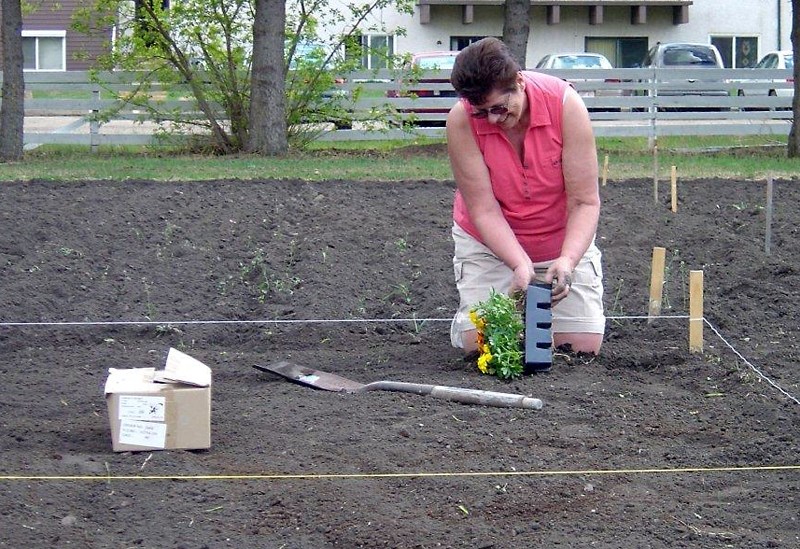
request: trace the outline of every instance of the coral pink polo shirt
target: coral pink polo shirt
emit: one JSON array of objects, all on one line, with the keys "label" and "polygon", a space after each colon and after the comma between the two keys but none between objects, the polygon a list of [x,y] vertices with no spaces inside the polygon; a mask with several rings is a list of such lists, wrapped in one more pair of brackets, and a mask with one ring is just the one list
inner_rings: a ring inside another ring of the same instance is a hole
[{"label": "coral pink polo shirt", "polygon": [[[537,262],[555,259],[560,255],[565,233],[567,218],[567,204],[562,166],[562,116],[564,95],[569,84],[557,77],[531,72],[523,72],[530,113],[530,120],[523,147],[523,158],[519,157],[504,133],[498,126],[485,119],[470,118],[473,132],[489,171],[494,194],[508,223],[532,261]],[[461,193],[456,191],[453,211],[454,221],[477,240],[483,241],[470,219]],[[468,112],[472,107],[463,98]]]}]

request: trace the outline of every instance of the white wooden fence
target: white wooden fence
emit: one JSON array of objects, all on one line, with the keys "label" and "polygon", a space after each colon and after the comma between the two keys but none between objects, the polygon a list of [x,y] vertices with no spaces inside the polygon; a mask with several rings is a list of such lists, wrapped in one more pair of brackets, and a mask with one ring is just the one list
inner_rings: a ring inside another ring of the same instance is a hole
[{"label": "white wooden fence", "polygon": [[[791,71],[755,69],[585,69],[545,71],[573,82],[589,109],[596,136],[643,136],[652,138],[667,135],[787,135],[791,126],[793,85]],[[26,147],[41,144],[79,144],[93,146],[108,144],[158,144],[153,131],[159,124],[134,106],[124,105],[105,123],[92,122],[92,114],[120,106],[118,101],[106,98],[108,94],[83,71],[51,73],[26,73],[25,136]],[[359,90],[358,100],[350,105],[354,120],[353,128],[327,131],[319,137],[326,140],[401,139],[421,136],[443,137],[445,114],[455,100],[448,78],[450,71],[428,71],[423,76],[436,82],[398,84],[393,73],[384,70],[349,74],[341,88],[351,91]],[[100,75],[104,85],[123,92],[132,91],[137,80],[136,73],[115,72]],[[395,109],[400,119],[413,122],[413,127],[371,124],[370,109]],[[190,99],[162,102],[163,107],[180,109],[190,116],[197,116],[197,109]],[[429,97],[417,97],[404,91],[422,89],[432,92]],[[163,96],[169,90],[157,86],[152,89]],[[387,92],[399,89],[399,97],[387,97]]]}]

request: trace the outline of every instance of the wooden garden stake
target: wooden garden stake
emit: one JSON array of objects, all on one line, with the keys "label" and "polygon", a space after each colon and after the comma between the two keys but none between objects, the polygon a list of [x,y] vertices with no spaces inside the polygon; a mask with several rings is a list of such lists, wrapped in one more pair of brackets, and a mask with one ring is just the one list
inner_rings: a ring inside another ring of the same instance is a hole
[{"label": "wooden garden stake", "polygon": [[677,212],[677,168],[673,165],[671,168],[671,208],[673,213]]},{"label": "wooden garden stake", "polygon": [[609,160],[609,156],[605,154],[604,159],[602,174],[602,186],[605,186],[607,181],[608,170]]},{"label": "wooden garden stake", "polygon": [[662,300],[664,279],[665,263],[665,248],[661,247],[654,247],[653,250],[651,271],[650,294],[648,314],[648,323],[651,323],[655,317],[660,315],[662,306]]},{"label": "wooden garden stake", "polygon": [[771,175],[769,175],[767,181],[766,213],[765,247],[765,254],[770,256],[771,250],[771,234],[772,228],[773,206],[773,179]]},{"label": "wooden garden stake", "polygon": [[703,270],[694,270],[690,271],[689,284],[689,348],[690,352],[703,352]]}]

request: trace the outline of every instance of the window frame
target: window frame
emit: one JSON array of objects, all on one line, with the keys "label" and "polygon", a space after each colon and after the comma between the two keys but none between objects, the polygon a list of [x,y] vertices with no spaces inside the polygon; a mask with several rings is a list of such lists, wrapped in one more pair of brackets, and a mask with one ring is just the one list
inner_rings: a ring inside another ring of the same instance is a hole
[{"label": "window frame", "polygon": [[[752,68],[757,64],[760,58],[760,37],[756,35],[719,34],[710,36],[709,43],[716,46],[726,64],[726,68],[730,64],[729,68]],[[743,55],[751,57],[752,61],[748,64],[740,64]],[[727,44],[722,48],[722,42],[727,42],[730,41],[730,48]],[[748,52],[743,52],[745,47]]]},{"label": "window frame", "polygon": [[[66,72],[66,30],[32,30],[24,29],[21,34],[22,39],[35,39],[34,68],[22,68],[26,72]],[[39,42],[40,38],[61,38],[61,68],[55,69],[47,69],[39,68],[40,63]]]},{"label": "window frame", "polygon": [[[616,68],[636,67],[641,65],[643,60],[647,55],[650,49],[647,36],[586,36],[584,39],[584,51],[604,55],[612,64]],[[628,62],[624,62],[627,58]]]},{"label": "window frame", "polygon": [[[361,56],[361,68],[367,70],[384,69],[389,68],[391,57],[395,55],[396,48],[395,39],[395,35],[387,33],[362,33],[359,37],[359,41],[362,49]],[[379,63],[374,63],[378,60],[378,56],[373,52],[373,48],[377,49],[382,47],[386,47],[386,57]],[[373,40],[383,40],[385,45],[377,46],[373,45]],[[382,66],[376,67],[372,65],[378,64]]]}]

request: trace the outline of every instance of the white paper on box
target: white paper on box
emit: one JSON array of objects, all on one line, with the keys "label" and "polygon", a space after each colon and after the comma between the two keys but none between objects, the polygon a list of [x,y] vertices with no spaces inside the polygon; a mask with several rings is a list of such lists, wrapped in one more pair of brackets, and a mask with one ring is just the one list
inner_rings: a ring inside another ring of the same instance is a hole
[{"label": "white paper on box", "polygon": [[106,394],[122,392],[156,393],[161,389],[153,383],[155,368],[142,368],[126,369],[108,368],[109,375],[106,381],[105,390]]},{"label": "white paper on box", "polygon": [[120,420],[119,443],[138,446],[157,448],[164,448],[166,444],[166,424],[134,420]]},{"label": "white paper on box", "polygon": [[164,383],[182,383],[202,387],[210,386],[211,382],[211,369],[200,361],[171,347],[168,353],[164,370],[154,371],[154,381]]},{"label": "white paper on box", "polygon": [[119,398],[118,418],[122,420],[135,420],[158,421],[163,422],[165,419],[166,398],[162,396],[121,395]]}]

